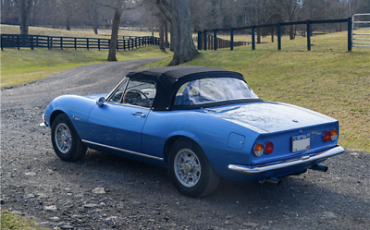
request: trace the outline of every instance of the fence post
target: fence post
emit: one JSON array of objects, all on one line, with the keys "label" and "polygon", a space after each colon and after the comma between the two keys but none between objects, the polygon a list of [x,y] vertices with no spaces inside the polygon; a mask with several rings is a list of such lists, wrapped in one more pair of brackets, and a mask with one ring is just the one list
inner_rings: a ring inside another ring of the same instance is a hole
[{"label": "fence post", "polygon": [[3,50],[3,46],[4,48],[3,43],[3,35],[0,35],[1,39],[0,43],[1,41],[1,50]]},{"label": "fence post", "polygon": [[311,49],[311,33],[310,24],[310,20],[307,20],[307,48],[309,52]]},{"label": "fence post", "polygon": [[198,39],[197,43],[198,41],[197,47],[198,45],[198,50],[201,50],[202,45],[201,47],[202,43],[201,45],[201,31],[198,31],[198,37],[197,41]]},{"label": "fence post", "polygon": [[34,49],[33,37],[31,34],[30,38],[30,42],[31,50],[35,50]]},{"label": "fence post", "polygon": [[231,28],[230,31],[230,50],[233,50],[234,46],[234,28]]},{"label": "fence post", "polygon": [[89,50],[89,38],[87,38],[87,50]]},{"label": "fence post", "polygon": [[252,29],[252,50],[255,50],[255,26],[253,26]]},{"label": "fence post", "polygon": [[126,50],[126,42],[127,41],[123,40],[123,49]]},{"label": "fence post", "polygon": [[215,29],[214,32],[214,50],[217,50],[218,46],[217,33],[217,29]]},{"label": "fence post", "polygon": [[50,37],[50,50],[54,49],[53,48],[53,37]]},{"label": "fence post", "polygon": [[352,19],[350,16],[348,19],[348,51],[352,51],[352,29],[353,31],[352,24]]},{"label": "fence post", "polygon": [[60,37],[60,45],[62,51],[63,49],[63,37]]},{"label": "fence post", "polygon": [[204,30],[204,50],[207,50],[207,30]]},{"label": "fence post", "polygon": [[74,38],[74,49],[77,50],[77,38]]},{"label": "fence post", "polygon": [[278,26],[278,50],[281,50],[281,25],[279,21]]},{"label": "fence post", "polygon": [[20,37],[18,34],[17,39],[17,47],[19,51],[20,48]]},{"label": "fence post", "polygon": [[100,51],[101,50],[100,45],[100,39],[98,39],[98,50]]}]

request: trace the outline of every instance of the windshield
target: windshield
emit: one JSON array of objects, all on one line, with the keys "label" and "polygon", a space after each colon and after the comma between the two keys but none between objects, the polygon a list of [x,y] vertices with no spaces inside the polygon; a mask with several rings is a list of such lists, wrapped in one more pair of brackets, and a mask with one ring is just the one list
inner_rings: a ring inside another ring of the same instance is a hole
[{"label": "windshield", "polygon": [[205,78],[192,81],[188,82],[181,86],[176,95],[175,105],[195,105],[209,103],[228,101],[236,100],[249,99],[257,99],[259,98],[248,85],[246,82],[236,78],[228,78]]}]

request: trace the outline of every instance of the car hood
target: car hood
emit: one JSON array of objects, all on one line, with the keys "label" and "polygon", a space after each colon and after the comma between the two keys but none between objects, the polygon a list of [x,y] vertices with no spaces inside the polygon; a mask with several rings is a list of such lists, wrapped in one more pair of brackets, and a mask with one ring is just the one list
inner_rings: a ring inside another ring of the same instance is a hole
[{"label": "car hood", "polygon": [[97,99],[101,98],[99,97],[104,97],[108,94],[107,93],[104,93],[100,94],[96,94],[83,96],[85,97],[96,100]]},{"label": "car hood", "polygon": [[258,103],[241,104],[205,109],[203,110],[211,115],[219,117],[240,125],[245,126],[260,133],[270,133],[317,125],[327,123],[336,122],[336,120],[332,118],[322,114],[300,107],[288,104],[272,102],[256,102]]}]

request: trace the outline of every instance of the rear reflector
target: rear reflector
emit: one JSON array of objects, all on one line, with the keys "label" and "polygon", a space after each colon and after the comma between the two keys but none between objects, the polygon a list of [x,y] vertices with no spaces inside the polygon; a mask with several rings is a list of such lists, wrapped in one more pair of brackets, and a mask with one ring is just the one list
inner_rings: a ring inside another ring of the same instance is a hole
[{"label": "rear reflector", "polygon": [[265,153],[267,154],[271,154],[273,152],[274,148],[274,146],[272,142],[268,141],[267,143],[266,141],[265,148]]},{"label": "rear reflector", "polygon": [[325,131],[323,137],[323,141],[326,142],[330,141],[331,139],[331,132],[329,131]]}]

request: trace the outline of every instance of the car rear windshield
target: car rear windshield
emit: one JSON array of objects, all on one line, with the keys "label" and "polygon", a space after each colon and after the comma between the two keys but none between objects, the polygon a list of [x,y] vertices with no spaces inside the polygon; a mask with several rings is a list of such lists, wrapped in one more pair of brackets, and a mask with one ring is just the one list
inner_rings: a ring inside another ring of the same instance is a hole
[{"label": "car rear windshield", "polygon": [[175,105],[194,105],[210,103],[236,100],[249,99],[257,99],[259,98],[248,85],[246,82],[236,78],[226,78],[205,78],[192,81],[188,82],[181,86],[176,95]]}]

